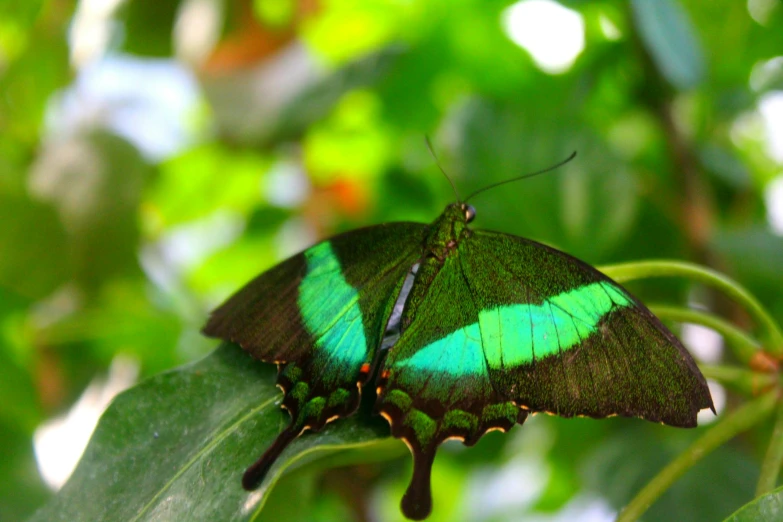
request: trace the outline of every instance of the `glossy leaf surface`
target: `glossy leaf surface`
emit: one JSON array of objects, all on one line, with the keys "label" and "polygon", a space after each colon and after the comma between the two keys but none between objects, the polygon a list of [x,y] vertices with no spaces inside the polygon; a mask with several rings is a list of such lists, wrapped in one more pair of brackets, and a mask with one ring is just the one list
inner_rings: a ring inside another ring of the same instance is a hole
[{"label": "glossy leaf surface", "polygon": [[744,506],[727,518],[724,522],[748,522],[780,520],[783,519],[783,486],[769,493],[758,498]]},{"label": "glossy leaf surface", "polygon": [[235,345],[224,344],[212,354],[199,362],[154,377],[118,396],[102,418],[86,452],[73,476],[53,501],[37,512],[31,521],[76,520],[253,520],[264,507],[267,493],[288,465],[313,460],[320,454],[339,449],[369,445],[387,435],[386,423],[356,417],[328,427],[317,435],[302,437],[283,455],[259,490],[249,494],[240,487],[241,471],[270,444],[288,415],[279,408],[280,392],[274,385],[274,366],[257,363]]}]

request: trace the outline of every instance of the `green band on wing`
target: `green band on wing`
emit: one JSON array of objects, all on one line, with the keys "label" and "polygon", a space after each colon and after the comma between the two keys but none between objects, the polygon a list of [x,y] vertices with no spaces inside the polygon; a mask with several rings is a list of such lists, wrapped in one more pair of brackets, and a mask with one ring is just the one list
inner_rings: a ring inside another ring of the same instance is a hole
[{"label": "green band on wing", "polygon": [[323,242],[306,251],[307,273],[300,284],[298,303],[305,327],[315,340],[316,358],[325,360],[328,364],[322,367],[333,369],[333,375],[323,376],[329,381],[344,381],[354,378],[359,367],[367,358],[367,346],[359,301],[358,292],[344,280],[339,261],[334,254],[329,242]]},{"label": "green band on wing", "polygon": [[423,370],[444,372],[453,376],[480,375],[486,374],[487,365],[492,369],[501,369],[530,363],[537,359],[557,354],[576,346],[596,330],[601,319],[615,307],[631,306],[632,300],[615,286],[607,282],[596,282],[554,296],[539,305],[525,304],[511,305],[482,310],[479,314],[479,321],[456,331],[426,346],[407,359],[400,361],[395,365]]},{"label": "green band on wing", "polygon": [[486,364],[482,350],[481,336],[478,322],[456,331],[434,342],[415,353],[412,357],[398,362],[394,366],[404,366],[435,371],[442,371],[453,375],[486,374]]}]

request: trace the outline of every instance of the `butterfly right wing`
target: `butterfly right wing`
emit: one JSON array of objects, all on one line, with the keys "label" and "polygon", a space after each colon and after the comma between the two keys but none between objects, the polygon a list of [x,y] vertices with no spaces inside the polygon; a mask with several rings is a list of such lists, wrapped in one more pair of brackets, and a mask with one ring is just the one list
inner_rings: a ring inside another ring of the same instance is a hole
[{"label": "butterfly right wing", "polygon": [[408,518],[424,519],[431,509],[429,477],[437,446],[448,438],[460,438],[469,446],[491,429],[506,430],[524,421],[529,413],[547,412],[569,417],[577,415],[600,417],[615,415],[638,417],[677,426],[695,426],[698,410],[713,407],[707,384],[690,355],[676,338],[645,307],[620,286],[590,266],[562,252],[522,238],[494,232],[472,231],[444,260],[426,259],[421,263],[402,317],[403,333],[388,354],[380,375],[377,408],[391,424],[392,434],[408,443],[414,459],[414,474],[401,506]]},{"label": "butterfly right wing", "polygon": [[[615,415],[634,417],[681,427],[695,427],[698,412],[713,405],[707,384],[692,357],[678,339],[639,301],[617,283],[587,264],[565,253],[530,240],[497,232],[475,231],[471,240],[465,242],[464,268],[468,273],[482,271],[484,276],[471,281],[474,299],[482,304],[478,324],[482,334],[482,345],[495,387],[528,412],[544,411],[567,417],[579,415],[600,418]],[[506,281],[503,285],[492,284],[497,280]]]}]

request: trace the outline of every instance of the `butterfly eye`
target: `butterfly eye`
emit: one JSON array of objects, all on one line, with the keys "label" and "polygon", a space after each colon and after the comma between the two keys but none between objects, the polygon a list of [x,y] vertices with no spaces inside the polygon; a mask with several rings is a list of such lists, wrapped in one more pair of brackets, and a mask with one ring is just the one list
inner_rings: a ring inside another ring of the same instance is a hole
[{"label": "butterfly eye", "polygon": [[466,223],[470,223],[475,218],[476,212],[475,208],[473,206],[469,205],[465,205],[463,206],[465,213]]}]

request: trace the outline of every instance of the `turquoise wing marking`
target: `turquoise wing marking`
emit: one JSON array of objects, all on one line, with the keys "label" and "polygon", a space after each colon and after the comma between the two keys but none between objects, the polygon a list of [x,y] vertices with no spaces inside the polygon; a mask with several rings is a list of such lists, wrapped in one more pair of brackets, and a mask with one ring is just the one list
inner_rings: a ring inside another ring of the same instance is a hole
[{"label": "turquoise wing marking", "polygon": [[298,302],[305,327],[315,340],[315,358],[325,359],[333,370],[329,372],[329,379],[338,382],[351,379],[357,367],[366,360],[368,355],[361,310],[359,304],[359,293],[344,279],[339,261],[335,255],[329,242],[323,242],[305,252],[307,271],[300,285]]},{"label": "turquoise wing marking", "polygon": [[496,370],[532,363],[536,360],[559,354],[576,346],[596,330],[601,319],[614,308],[630,306],[633,301],[610,283],[602,281],[585,285],[549,298],[540,305],[522,304],[502,306],[479,311],[479,321],[459,329],[424,347],[408,358],[397,362],[395,366],[403,366],[426,371],[440,371],[456,377],[468,375],[486,375],[487,367]]},{"label": "turquoise wing marking", "polygon": [[420,350],[411,357],[397,362],[394,366],[402,366],[422,370],[442,372],[455,377],[467,375],[486,375],[486,365],[482,348],[482,342],[479,324],[475,323],[455,331]]}]

